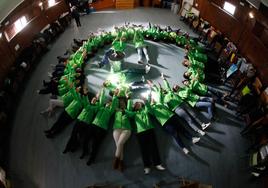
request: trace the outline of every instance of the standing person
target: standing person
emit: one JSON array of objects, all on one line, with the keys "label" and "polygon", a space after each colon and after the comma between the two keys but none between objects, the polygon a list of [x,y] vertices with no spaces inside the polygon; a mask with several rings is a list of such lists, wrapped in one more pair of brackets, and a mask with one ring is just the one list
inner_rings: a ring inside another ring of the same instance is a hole
[{"label": "standing person", "polygon": [[136,137],[137,137],[141,152],[144,166],[144,173],[149,175],[151,166],[155,166],[157,170],[164,170],[166,169],[162,166],[156,141],[156,137],[154,131],[154,127],[150,120],[147,106],[143,107],[144,103],[142,102],[136,102],[134,106],[134,107],[133,111],[126,110],[125,112],[126,112],[128,116],[133,118],[135,122],[136,126]]},{"label": "standing person", "polygon": [[77,27],[80,27],[81,26],[80,19],[80,15],[78,11],[76,6],[73,6],[71,9],[71,15],[75,20]]}]

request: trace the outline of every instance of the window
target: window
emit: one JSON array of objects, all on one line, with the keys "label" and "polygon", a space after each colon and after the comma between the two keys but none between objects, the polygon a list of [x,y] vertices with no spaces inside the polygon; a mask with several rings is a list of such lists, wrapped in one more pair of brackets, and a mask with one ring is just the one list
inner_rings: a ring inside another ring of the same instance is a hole
[{"label": "window", "polygon": [[27,20],[25,16],[23,16],[17,20],[14,24],[15,28],[15,32],[17,33],[21,31],[27,24]]},{"label": "window", "polygon": [[56,4],[55,0],[48,0],[48,7],[51,7],[55,5]]},{"label": "window", "polygon": [[28,22],[26,18],[26,16],[23,16],[21,17],[12,24],[7,26],[7,27],[4,32],[7,39],[9,41],[17,34],[26,26],[27,26]]},{"label": "window", "polygon": [[224,10],[225,10],[229,13],[233,15],[234,15],[234,14],[236,7],[232,4],[228,2],[225,2],[224,5]]}]

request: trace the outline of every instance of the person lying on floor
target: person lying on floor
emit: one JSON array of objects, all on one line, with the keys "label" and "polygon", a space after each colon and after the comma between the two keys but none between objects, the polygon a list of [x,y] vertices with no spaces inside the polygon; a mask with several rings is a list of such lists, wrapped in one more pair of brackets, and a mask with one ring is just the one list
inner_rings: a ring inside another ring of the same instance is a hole
[{"label": "person lying on floor", "polygon": [[118,81],[113,80],[113,78],[109,79],[108,78],[105,82],[104,80],[103,86],[109,90],[111,94],[112,92],[113,94],[116,89],[120,89],[120,91],[119,96],[123,96],[126,94],[124,93],[129,93],[138,90],[143,90],[150,89],[150,86],[146,81],[142,75],[142,77],[140,81],[135,81],[130,83],[126,83],[126,78],[125,74],[119,73],[116,74],[120,76],[119,77]]},{"label": "person lying on floor", "polygon": [[161,28],[159,26],[155,25],[152,26],[151,23],[149,23],[148,28],[149,29],[145,30],[144,34],[147,39],[150,39],[154,41],[158,41],[160,40],[160,36]]},{"label": "person lying on floor", "polygon": [[52,80],[48,81],[43,80],[43,87],[39,90],[37,90],[37,93],[40,94],[50,94],[51,92],[52,96],[57,96],[58,94],[58,80],[56,78],[52,78],[50,79]]},{"label": "person lying on floor", "polygon": [[[163,98],[163,94],[162,89],[154,85],[153,90],[149,95],[148,98],[147,108],[150,115],[151,114],[158,122],[167,134],[171,135],[179,146],[180,146],[185,154],[186,154],[190,153],[186,146],[181,139],[179,133],[183,134],[186,138],[190,139],[193,143],[197,143],[200,139],[200,137],[195,137],[191,135],[185,127],[181,125],[177,115],[170,110],[169,109],[164,103]],[[152,93],[154,93],[155,97],[152,97]]]},{"label": "person lying on floor", "polygon": [[93,97],[89,103],[89,97],[86,95],[81,97],[82,101],[83,108],[81,112],[78,116],[74,125],[70,138],[69,138],[64,150],[63,153],[66,153],[70,151],[73,152],[78,149],[80,139],[82,139],[83,150],[82,159],[87,152],[84,150],[86,150],[88,146],[85,147],[85,142],[88,136],[87,133],[91,133],[93,128],[92,128],[91,124],[96,114],[98,103],[99,103],[97,97]]},{"label": "person lying on floor", "polygon": [[116,169],[122,172],[124,169],[123,159],[124,151],[124,146],[130,137],[132,132],[132,128],[130,122],[130,121],[125,111],[130,109],[130,101],[128,100],[129,96],[128,92],[123,96],[118,97],[120,93],[120,89],[116,89],[114,93],[114,95],[116,98],[116,105],[115,116],[113,126],[113,136],[116,146],[115,156],[114,158],[113,165],[113,169]]},{"label": "person lying on floor", "polygon": [[190,80],[194,79],[197,80],[202,83],[205,81],[205,75],[203,71],[204,70],[202,70],[198,68],[193,67],[189,67],[186,72],[185,71],[183,75],[186,80]]},{"label": "person lying on floor", "polygon": [[206,64],[208,60],[208,59],[207,55],[203,52],[198,51],[202,48],[192,48],[186,45],[185,50],[185,55],[186,53],[185,58],[187,59],[188,57],[192,57],[194,59],[198,61]]},{"label": "person lying on floor", "polygon": [[197,78],[196,80],[195,78],[191,80],[183,80],[182,82],[184,85],[185,86],[189,88],[196,94],[202,96],[207,96],[213,98],[217,97],[217,99],[220,99],[228,93],[215,89],[214,87],[201,83]]},{"label": "person lying on floor", "polygon": [[190,56],[189,57],[188,56],[186,60],[185,58],[182,62],[183,65],[188,68],[193,67],[195,69],[197,69],[204,70],[205,66],[205,64],[196,60]]},{"label": "person lying on floor", "polygon": [[76,91],[70,90],[73,91],[72,94],[73,99],[70,103],[64,110],[60,115],[58,119],[53,125],[50,129],[44,131],[47,138],[52,138],[58,134],[67,126],[75,120],[81,111],[83,107],[81,101],[81,95],[86,95],[83,93],[83,89],[80,88],[82,87],[79,87],[74,90]]},{"label": "person lying on floor", "polygon": [[126,31],[123,31],[116,29],[116,33],[117,35],[113,42],[112,43],[113,54],[112,54],[111,53],[110,60],[112,55],[116,60],[117,59],[121,59],[124,55],[124,53],[126,46],[127,35]]},{"label": "person lying on floor", "polygon": [[[166,169],[162,166],[162,164],[159,153],[155,134],[154,130],[154,126],[151,121],[149,115],[147,106],[151,104],[146,104],[144,107],[144,101],[140,100],[140,101],[135,102],[134,107],[129,110],[125,110],[125,112],[129,118],[133,119],[135,122],[135,127],[134,129],[136,133],[136,138],[137,138],[141,153],[144,167],[144,172],[145,174],[149,174],[152,166],[161,171]],[[129,103],[130,102],[134,101],[129,99]],[[145,99],[146,103],[148,103],[149,102]],[[132,102],[131,105],[132,107]]]},{"label": "person lying on floor", "polygon": [[133,41],[135,47],[138,53],[138,63],[140,64],[144,64],[142,61],[142,57],[144,53],[147,63],[144,63],[146,64],[150,64],[150,59],[148,53],[148,47],[145,43],[144,38],[142,34],[142,31],[138,29],[136,29],[134,34]]},{"label": "person lying on floor", "polygon": [[[174,85],[173,90],[175,92],[180,96],[182,100],[183,100],[187,103],[193,108],[205,108],[207,112],[206,114],[206,118],[209,120],[212,120],[214,115],[213,112],[214,101],[213,98],[208,97],[200,96],[194,93],[193,92],[190,88],[186,87],[181,87],[178,85]],[[198,120],[197,115],[194,113],[190,111],[188,111],[192,117],[194,117],[197,122]]]},{"label": "person lying on floor", "polygon": [[[92,98],[91,102],[90,104],[88,100],[83,102],[84,108],[77,118],[77,126],[79,127],[74,128],[71,137],[68,142],[64,151],[64,153],[76,150],[79,142],[78,138],[83,138],[82,141],[83,151],[80,157],[82,160],[86,155],[90,155],[86,165],[90,165],[95,162],[96,157],[100,146],[102,142],[107,134],[109,126],[110,119],[114,113],[115,107],[115,101],[116,103],[115,96],[112,101],[105,104],[105,91],[103,88],[99,94]],[[79,135],[83,135],[79,137]]]},{"label": "person lying on floor", "polygon": [[[196,116],[194,120],[186,111],[184,102],[180,96],[175,92],[173,90],[170,86],[167,80],[162,73],[161,76],[161,77],[163,80],[165,86],[164,91],[165,91],[164,100],[164,104],[165,102],[168,106],[170,110],[171,110],[187,123],[188,126],[193,130],[201,135],[205,135],[205,132],[199,129],[194,122],[201,122],[201,120],[200,119],[196,120],[197,118]],[[202,122],[200,125],[203,130],[207,128],[210,124],[211,123],[206,123]]]},{"label": "person lying on floor", "polygon": [[78,88],[80,88],[82,87],[84,93],[88,93],[88,91],[86,87],[84,85],[84,76],[80,76],[84,74],[79,71],[82,70],[78,68],[76,71],[78,75],[76,76],[75,77],[76,80],[72,81],[70,77],[66,76],[63,76],[61,80],[58,82],[57,83],[57,94],[59,95],[58,97],[49,99],[49,104],[48,108],[40,112],[40,114],[44,114],[48,113],[49,118],[50,117],[56,107],[67,107],[73,99],[74,94],[75,92],[74,85],[75,82],[75,86]]}]

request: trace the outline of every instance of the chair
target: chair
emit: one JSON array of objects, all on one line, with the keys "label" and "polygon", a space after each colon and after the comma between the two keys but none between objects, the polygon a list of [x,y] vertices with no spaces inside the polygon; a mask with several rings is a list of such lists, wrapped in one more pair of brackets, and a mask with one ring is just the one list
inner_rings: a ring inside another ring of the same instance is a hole
[{"label": "chair", "polygon": [[243,158],[246,159],[247,166],[246,169],[248,169],[251,173],[253,176],[258,177],[263,174],[267,171],[268,163],[268,144],[266,143],[267,144],[258,146],[258,149],[257,149],[253,152],[245,156],[241,157],[243,160]]}]

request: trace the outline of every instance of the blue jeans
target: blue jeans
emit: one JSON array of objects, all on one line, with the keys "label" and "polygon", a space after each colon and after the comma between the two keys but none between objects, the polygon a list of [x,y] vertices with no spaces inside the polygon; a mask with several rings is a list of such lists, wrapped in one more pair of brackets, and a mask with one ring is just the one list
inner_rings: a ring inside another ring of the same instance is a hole
[{"label": "blue jeans", "polygon": [[200,108],[207,108],[207,112],[208,114],[206,117],[210,120],[212,119],[213,115],[212,105],[213,99],[209,97],[200,97],[195,106],[195,107]]},{"label": "blue jeans", "polygon": [[181,107],[177,107],[174,112],[181,118],[185,120],[190,127],[192,129],[196,132],[197,132],[201,129],[198,129],[198,128],[195,124],[190,115]]},{"label": "blue jeans", "polygon": [[99,62],[100,67],[105,66],[103,65],[109,64],[109,56],[114,52],[113,49],[108,49],[110,50],[105,51],[105,53],[100,63]]},{"label": "blue jeans", "polygon": [[192,137],[188,131],[182,126],[179,123],[176,118],[176,116],[173,116],[167,121],[163,127],[166,132],[174,138],[176,142],[181,148],[185,148],[186,147],[182,141],[179,135],[179,132],[181,132],[186,138],[191,139],[192,139]]},{"label": "blue jeans", "polygon": [[224,95],[223,92],[221,92],[213,87],[209,86],[206,87],[208,87],[208,91],[206,96],[211,97],[215,96],[219,98],[220,98]]}]

